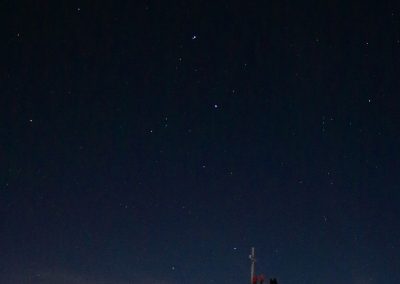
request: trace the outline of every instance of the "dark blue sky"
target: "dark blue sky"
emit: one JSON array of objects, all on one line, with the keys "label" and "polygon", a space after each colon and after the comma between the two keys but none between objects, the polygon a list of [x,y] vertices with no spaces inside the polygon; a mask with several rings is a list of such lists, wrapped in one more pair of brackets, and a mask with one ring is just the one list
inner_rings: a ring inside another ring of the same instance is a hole
[{"label": "dark blue sky", "polygon": [[348,1],[249,1],[226,1],[222,3],[207,1],[116,1],[112,2],[46,1],[5,1],[1,6],[4,30],[2,48],[0,147],[0,283],[153,283],[157,284],[202,283],[247,283],[249,278],[249,250],[255,245],[258,257],[257,271],[282,283],[350,283],[355,284],[400,283],[400,247],[399,136],[400,10],[398,4]]}]

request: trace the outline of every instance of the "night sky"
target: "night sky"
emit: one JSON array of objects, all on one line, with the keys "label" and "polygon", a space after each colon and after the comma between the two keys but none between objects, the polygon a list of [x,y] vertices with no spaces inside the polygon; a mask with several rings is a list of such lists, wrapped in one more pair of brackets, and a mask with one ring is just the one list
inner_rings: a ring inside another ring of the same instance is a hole
[{"label": "night sky", "polygon": [[400,5],[394,1],[277,1],[157,1],[3,1],[0,5],[3,30],[1,43],[0,120],[0,283],[125,284],[248,283],[250,278],[249,248],[255,246],[258,260],[256,270],[269,278],[276,277],[280,284],[353,284],[400,283],[400,147]]}]

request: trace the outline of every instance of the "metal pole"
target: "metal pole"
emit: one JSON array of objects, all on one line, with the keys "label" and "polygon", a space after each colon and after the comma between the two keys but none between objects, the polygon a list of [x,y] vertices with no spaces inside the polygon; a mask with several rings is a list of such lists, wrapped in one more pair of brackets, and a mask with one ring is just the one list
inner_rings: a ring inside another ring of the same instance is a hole
[{"label": "metal pole", "polygon": [[249,255],[249,257],[251,261],[251,273],[250,284],[252,284],[253,278],[254,278],[255,266],[256,259],[255,258],[255,249],[253,246],[251,249],[251,255]]}]

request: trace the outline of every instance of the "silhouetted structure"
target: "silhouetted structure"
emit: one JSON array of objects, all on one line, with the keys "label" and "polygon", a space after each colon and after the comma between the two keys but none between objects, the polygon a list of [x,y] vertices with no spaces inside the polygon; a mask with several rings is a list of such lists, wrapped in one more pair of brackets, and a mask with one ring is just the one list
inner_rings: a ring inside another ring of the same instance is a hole
[{"label": "silhouetted structure", "polygon": [[[251,255],[250,253],[249,258],[251,261],[251,267],[250,284],[264,284],[265,280],[265,279],[264,275],[255,275],[255,264],[256,260],[255,255],[255,249],[253,246],[251,249]],[[278,284],[276,278],[271,278],[270,280],[270,284]]]}]

